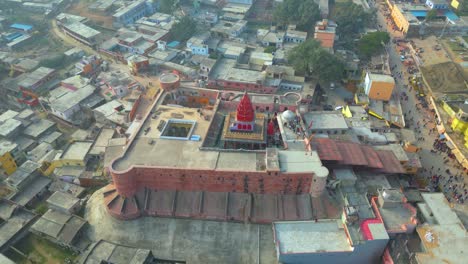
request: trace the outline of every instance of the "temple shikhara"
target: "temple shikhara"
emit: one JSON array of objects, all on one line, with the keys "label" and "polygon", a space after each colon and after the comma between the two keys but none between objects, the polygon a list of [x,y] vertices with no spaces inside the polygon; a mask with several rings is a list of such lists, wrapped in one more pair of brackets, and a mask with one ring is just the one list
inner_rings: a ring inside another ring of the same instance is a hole
[{"label": "temple shikhara", "polygon": [[223,147],[229,149],[265,149],[267,141],[267,130],[265,129],[266,125],[265,114],[261,113],[256,113],[251,102],[249,95],[245,92],[237,107],[236,112],[230,112],[226,117],[222,135]]}]

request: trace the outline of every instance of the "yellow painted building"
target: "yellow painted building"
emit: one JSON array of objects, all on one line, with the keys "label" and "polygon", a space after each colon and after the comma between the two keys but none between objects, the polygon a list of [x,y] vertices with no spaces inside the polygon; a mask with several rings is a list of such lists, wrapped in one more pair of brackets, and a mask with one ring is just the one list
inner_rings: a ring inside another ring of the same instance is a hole
[{"label": "yellow painted building", "polygon": [[378,74],[367,72],[364,81],[364,90],[366,94],[370,99],[387,101],[390,100],[393,90],[395,86],[395,82],[393,77],[389,75]]},{"label": "yellow painted building", "polygon": [[389,0],[387,0],[387,4],[389,8],[390,15],[395,24],[395,26],[405,34],[409,31],[411,24],[415,25],[420,23],[417,17],[410,11],[429,11],[426,7],[422,5],[416,5],[405,3],[395,3]]},{"label": "yellow painted building", "polygon": [[392,9],[390,14],[394,22],[398,29],[402,30],[402,31],[404,34],[408,32],[409,26],[410,24],[406,16],[405,17],[405,12],[403,11],[401,6],[395,5],[394,6]]},{"label": "yellow painted building", "polygon": [[17,170],[17,162],[15,158],[19,155],[18,147],[16,143],[11,142],[7,140],[2,140],[4,141],[0,141],[0,168],[6,175],[10,175]]},{"label": "yellow painted building", "polygon": [[468,147],[468,105],[463,103],[462,107],[460,107],[458,111],[454,117],[452,122],[451,127],[453,130],[462,134],[463,134],[465,142],[464,145],[467,149]]},{"label": "yellow painted building", "polygon": [[455,9],[459,9],[461,7],[460,2],[461,1],[456,0],[452,0],[451,2],[451,6]]},{"label": "yellow painted building", "polygon": [[450,116],[452,120],[451,125],[450,125],[453,131],[463,134],[465,142],[464,145],[467,149],[468,147],[468,104],[461,104],[458,106],[458,110],[456,110],[448,104],[445,102],[443,102],[442,107],[449,115]]}]

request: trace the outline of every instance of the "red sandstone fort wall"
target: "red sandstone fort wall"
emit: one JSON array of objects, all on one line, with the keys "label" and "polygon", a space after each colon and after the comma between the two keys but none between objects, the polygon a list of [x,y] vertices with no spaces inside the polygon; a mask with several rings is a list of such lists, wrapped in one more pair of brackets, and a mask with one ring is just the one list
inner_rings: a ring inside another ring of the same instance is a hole
[{"label": "red sandstone fort wall", "polygon": [[260,84],[251,83],[237,82],[219,80],[217,81],[210,81],[207,86],[211,88],[215,88],[222,87],[227,90],[240,91],[244,91],[258,93],[267,93],[271,94],[276,93],[277,89],[276,87],[272,87],[264,86]]},{"label": "red sandstone fort wall", "polygon": [[[296,111],[297,107],[298,106],[294,105],[279,104],[278,109],[275,109],[275,107],[274,103],[269,103],[271,104],[265,103],[252,103],[253,107],[254,107],[255,111],[265,112],[269,112],[271,113],[277,111],[282,112],[286,110]],[[238,103],[237,101],[222,101],[220,102],[221,108],[222,110],[229,111],[236,111],[236,110]]]},{"label": "red sandstone fort wall", "polygon": [[282,174],[279,172],[253,172],[231,171],[198,170],[188,169],[165,168],[143,167],[136,167],[127,172],[120,173],[111,172],[112,177],[117,190],[121,194],[125,196],[131,196],[141,189],[145,187],[156,190],[204,191],[217,192],[229,192],[271,194],[290,194],[307,193],[310,191],[313,175],[304,173],[288,174]]}]

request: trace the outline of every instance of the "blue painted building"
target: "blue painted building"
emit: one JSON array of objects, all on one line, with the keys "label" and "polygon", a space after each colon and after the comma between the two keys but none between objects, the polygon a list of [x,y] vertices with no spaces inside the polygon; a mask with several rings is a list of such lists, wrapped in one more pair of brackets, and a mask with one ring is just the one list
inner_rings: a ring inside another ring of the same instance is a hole
[{"label": "blue painted building", "polygon": [[126,6],[119,8],[113,16],[114,26],[119,26],[132,24],[141,18],[153,14],[155,11],[155,7],[153,1],[142,0],[138,0],[133,2]]},{"label": "blue painted building", "polygon": [[449,8],[449,3],[444,0],[426,0],[425,4],[430,8],[433,9],[444,10]]},{"label": "blue painted building", "polygon": [[10,28],[21,31],[26,32],[30,32],[33,28],[33,26],[25,24],[22,24],[17,23],[10,25]]},{"label": "blue painted building", "polygon": [[228,3],[241,4],[252,5],[254,1],[255,0],[228,0]]}]

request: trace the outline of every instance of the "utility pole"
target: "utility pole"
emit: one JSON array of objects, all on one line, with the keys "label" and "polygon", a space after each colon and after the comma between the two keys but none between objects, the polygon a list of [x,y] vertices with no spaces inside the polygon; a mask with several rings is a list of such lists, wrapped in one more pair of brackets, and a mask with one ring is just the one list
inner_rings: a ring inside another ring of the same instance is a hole
[{"label": "utility pole", "polygon": [[446,18],[446,22],[439,37],[440,40],[442,38],[445,31],[447,24],[448,26],[449,21],[450,20]]}]

